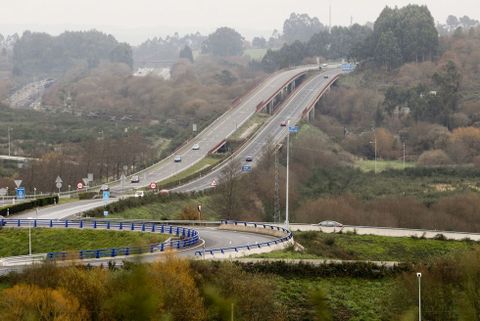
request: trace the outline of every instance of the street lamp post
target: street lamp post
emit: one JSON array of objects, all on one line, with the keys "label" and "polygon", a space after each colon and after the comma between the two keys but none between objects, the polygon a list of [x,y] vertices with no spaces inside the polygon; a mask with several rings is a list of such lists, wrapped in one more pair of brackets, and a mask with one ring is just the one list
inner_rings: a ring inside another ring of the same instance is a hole
[{"label": "street lamp post", "polygon": [[14,129],[11,128],[8,128],[8,156],[11,156],[11,136],[10,132]]},{"label": "street lamp post", "polygon": [[28,217],[29,223],[28,229],[29,243],[29,256],[33,255],[32,254],[32,241],[31,232],[32,222],[33,218],[32,217]]},{"label": "street lamp post", "polygon": [[374,172],[376,175],[377,171],[377,142],[375,128],[372,128],[373,133],[374,137],[374,140],[369,143],[372,143],[374,146]]},{"label": "street lamp post", "polygon": [[422,320],[421,313],[421,280],[422,274],[419,272],[417,272],[418,286],[418,320],[420,321]]},{"label": "street lamp post", "polygon": [[289,125],[289,120],[287,120],[287,154],[286,173],[286,214],[285,223],[286,229],[289,229],[289,138],[290,134]]}]

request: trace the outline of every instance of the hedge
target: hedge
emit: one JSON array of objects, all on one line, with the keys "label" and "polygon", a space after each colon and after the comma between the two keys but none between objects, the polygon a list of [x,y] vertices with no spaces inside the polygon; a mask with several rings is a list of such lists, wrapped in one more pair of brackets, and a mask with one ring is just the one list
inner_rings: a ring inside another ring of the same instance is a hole
[{"label": "hedge", "polygon": [[348,277],[361,278],[376,279],[393,276],[399,273],[411,271],[412,267],[410,265],[401,263],[390,267],[385,265],[381,266],[372,263],[364,262],[351,262],[331,263],[320,265],[314,265],[310,263],[298,262],[300,263],[289,263],[285,261],[277,261],[273,262],[269,261],[249,263],[235,261],[235,264],[239,265],[244,271],[252,273],[267,273],[285,276],[286,277]]},{"label": "hedge", "polygon": [[60,197],[56,196],[52,196],[48,197],[45,197],[29,201],[29,202],[20,203],[6,207],[0,209],[0,215],[7,217],[7,210],[9,215],[15,214],[20,212],[38,207],[41,207],[49,205],[56,203],[58,203]]}]

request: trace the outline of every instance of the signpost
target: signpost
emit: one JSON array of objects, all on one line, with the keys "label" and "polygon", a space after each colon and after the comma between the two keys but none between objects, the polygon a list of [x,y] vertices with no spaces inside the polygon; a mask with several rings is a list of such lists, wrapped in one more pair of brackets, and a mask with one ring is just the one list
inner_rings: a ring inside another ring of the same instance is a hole
[{"label": "signpost", "polygon": [[297,126],[289,126],[288,129],[289,132],[292,133],[298,133],[299,129],[299,127]]},{"label": "signpost", "polygon": [[79,190],[83,189],[84,186],[82,182],[78,182],[77,185],[77,189]]},{"label": "signpost", "polygon": [[106,190],[104,190],[102,194],[102,197],[103,201],[107,202],[109,200],[110,196],[110,191]]},{"label": "signpost", "polygon": [[18,187],[16,190],[16,195],[17,199],[25,199],[25,188],[23,187]]},{"label": "signpost", "polygon": [[216,187],[217,186],[217,182],[216,179],[213,179],[210,185],[212,187]]},{"label": "signpost", "polygon": [[14,180],[16,187],[19,188],[22,182],[22,180]]},{"label": "signpost", "polygon": [[155,182],[151,182],[149,186],[151,188],[149,189],[155,190],[157,188],[157,184]]},{"label": "signpost", "polygon": [[59,177],[61,176],[57,176],[56,181],[55,179],[56,187],[58,190],[58,191],[60,195],[60,191],[62,186],[63,180]]}]

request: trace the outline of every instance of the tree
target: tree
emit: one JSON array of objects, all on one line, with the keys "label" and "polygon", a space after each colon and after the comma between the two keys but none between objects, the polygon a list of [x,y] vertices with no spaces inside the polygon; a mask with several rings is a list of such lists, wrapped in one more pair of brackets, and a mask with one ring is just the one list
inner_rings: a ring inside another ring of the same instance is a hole
[{"label": "tree", "polygon": [[393,32],[389,31],[388,32],[382,33],[375,49],[375,59],[379,65],[383,66],[387,70],[389,71],[399,66],[402,62],[402,54],[399,46],[398,41]]},{"label": "tree", "polygon": [[242,55],[243,51],[243,38],[238,32],[231,28],[226,27],[222,27],[217,29],[214,33],[210,34],[207,39],[203,42],[202,47],[202,53],[209,53],[218,56],[237,56]]},{"label": "tree", "polygon": [[314,34],[326,29],[326,27],[315,17],[311,18],[308,14],[301,14],[291,13],[290,17],[285,20],[283,27],[283,35],[284,39],[287,43],[291,43],[297,41],[307,42]]},{"label": "tree", "polygon": [[261,37],[254,37],[252,41],[252,46],[255,48],[265,48],[267,46],[267,42],[265,38]]},{"label": "tree", "polygon": [[236,158],[229,162],[222,171],[221,174],[219,190],[219,198],[220,212],[223,217],[227,219],[230,219],[234,217],[233,214],[238,209],[240,196],[239,193],[239,179],[238,175],[240,170],[241,164],[240,160]]},{"label": "tree", "polygon": [[180,58],[187,59],[191,62],[193,63],[194,60],[192,51],[190,47],[186,45],[180,52],[179,55]]}]

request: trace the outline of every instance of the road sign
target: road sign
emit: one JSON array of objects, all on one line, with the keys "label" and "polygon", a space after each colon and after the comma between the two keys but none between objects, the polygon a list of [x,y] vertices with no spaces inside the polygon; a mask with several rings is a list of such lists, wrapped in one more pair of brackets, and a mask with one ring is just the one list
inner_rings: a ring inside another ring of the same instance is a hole
[{"label": "road sign", "polygon": [[197,124],[193,124],[192,128],[193,126],[192,130],[193,128],[193,132],[197,132]]},{"label": "road sign", "polygon": [[25,189],[24,187],[20,187],[16,189],[16,195],[17,199],[25,199]]},{"label": "road sign", "polygon": [[77,185],[77,189],[81,190],[81,188],[82,190],[84,186],[82,182],[78,182]]},{"label": "road sign", "polygon": [[216,187],[217,186],[217,182],[216,179],[213,179],[210,185],[212,187]]},{"label": "road sign", "polygon": [[102,198],[104,201],[108,201],[110,197],[110,191],[105,191],[104,189],[103,193]]},{"label": "road sign", "polygon": [[84,185],[88,186],[89,181],[88,178],[82,178],[82,180],[84,184]]},{"label": "road sign", "polygon": [[55,183],[59,184],[57,183],[63,183],[63,180],[59,177],[61,176],[57,176],[56,181],[55,179]]},{"label": "road sign", "polygon": [[292,133],[298,133],[299,129],[298,126],[289,126],[288,129],[289,132]]},{"label": "road sign", "polygon": [[93,173],[88,173],[87,176],[88,181],[91,182],[93,181]]},{"label": "road sign", "polygon": [[242,168],[242,172],[251,172],[252,168],[252,166],[247,164],[245,165],[243,165]]},{"label": "road sign", "polygon": [[105,217],[109,215],[109,213],[106,209],[104,212],[103,210],[103,214]]},{"label": "road sign", "polygon": [[61,182],[57,182],[56,184],[56,188],[59,189],[63,188],[62,187],[62,183]]},{"label": "road sign", "polygon": [[149,185],[152,190],[156,189],[157,188],[157,184],[155,182],[151,182],[150,185]]},{"label": "road sign", "polygon": [[5,196],[7,193],[7,189],[5,188],[0,188],[0,196]]},{"label": "road sign", "polygon": [[14,180],[16,187],[19,188],[22,182],[22,180]]}]

